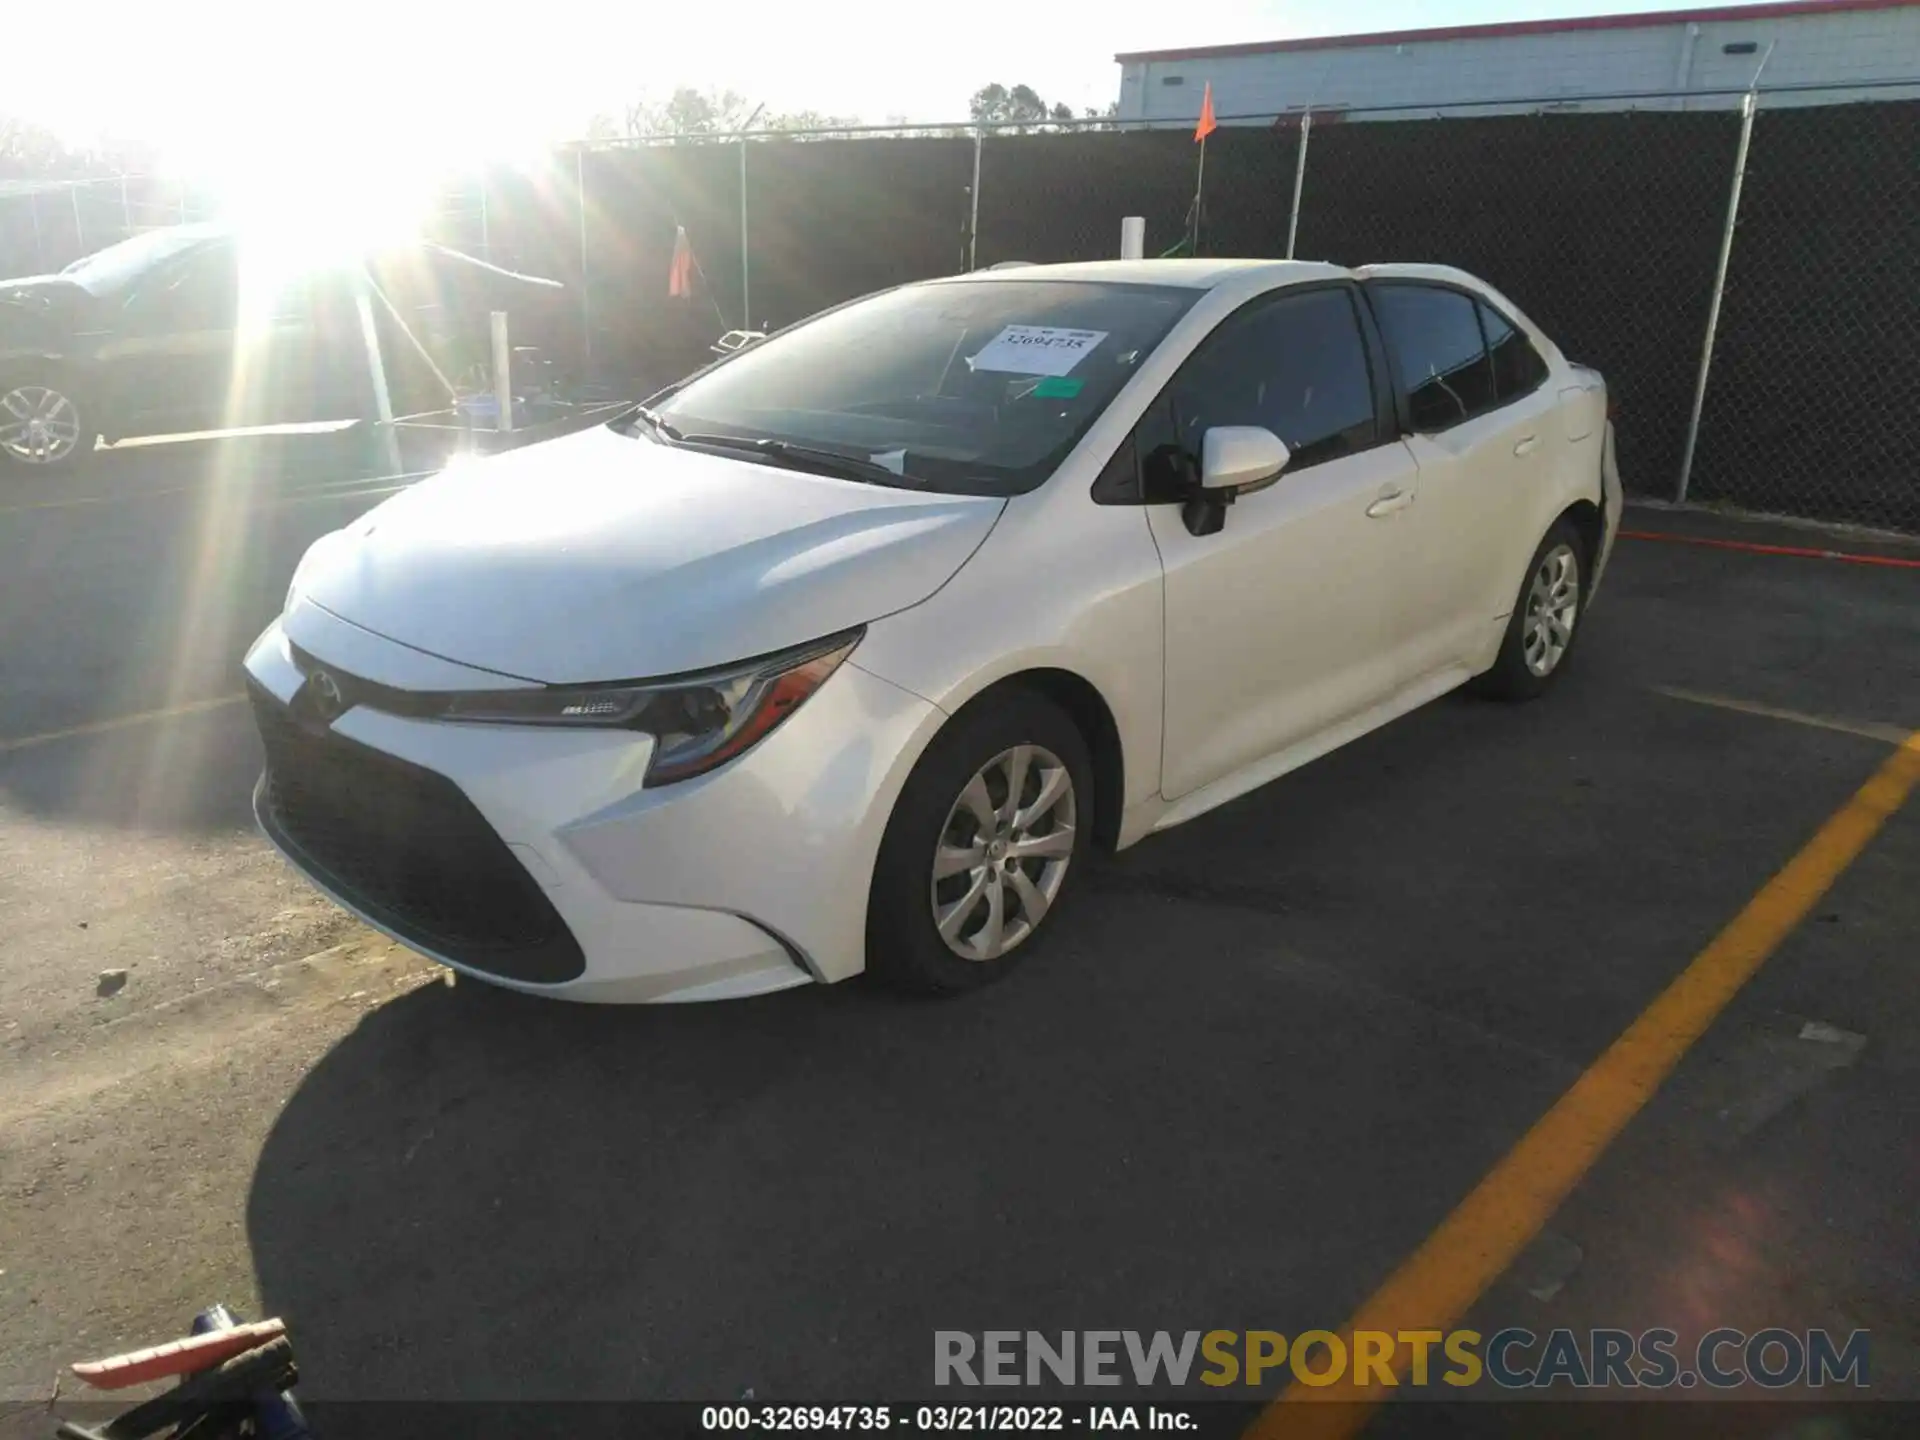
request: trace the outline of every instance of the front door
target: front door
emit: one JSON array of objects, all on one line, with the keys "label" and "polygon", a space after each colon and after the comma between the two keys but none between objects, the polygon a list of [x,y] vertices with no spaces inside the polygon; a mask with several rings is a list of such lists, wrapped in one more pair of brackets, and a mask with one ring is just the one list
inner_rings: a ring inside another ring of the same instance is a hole
[{"label": "front door", "polygon": [[1165,735],[1161,794],[1171,801],[1308,738],[1383,701],[1395,688],[1385,632],[1395,587],[1395,533],[1419,483],[1417,466],[1381,420],[1380,394],[1360,327],[1351,286],[1286,291],[1253,303],[1228,319],[1197,349],[1143,423],[1140,446],[1151,501],[1156,470],[1197,474],[1202,435],[1212,426],[1263,425],[1288,443],[1294,458],[1276,481],[1231,503],[1218,533],[1194,535],[1178,504],[1149,504],[1149,518],[1165,571]]},{"label": "front door", "polygon": [[228,420],[235,379],[234,363],[240,299],[237,257],[232,243],[217,240],[183,253],[142,280],[128,296],[112,335],[98,354],[107,398],[108,426],[120,436],[220,429]]}]

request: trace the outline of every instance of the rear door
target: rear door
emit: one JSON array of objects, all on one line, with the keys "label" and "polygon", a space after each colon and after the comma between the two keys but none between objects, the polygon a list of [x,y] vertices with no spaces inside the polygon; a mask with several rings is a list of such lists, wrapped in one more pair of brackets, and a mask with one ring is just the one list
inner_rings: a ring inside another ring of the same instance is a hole
[{"label": "rear door", "polygon": [[272,425],[353,419],[368,414],[371,394],[349,275],[344,270],[318,269],[297,273],[248,291],[243,304],[238,356],[245,382],[237,407],[241,424]]},{"label": "rear door", "polygon": [[1406,685],[1477,660],[1512,604],[1522,572],[1541,531],[1536,515],[1565,439],[1546,380],[1547,367],[1520,331],[1478,296],[1464,290],[1430,282],[1376,280],[1365,286],[1385,340],[1408,433],[1407,444],[1420,469],[1418,503],[1408,509],[1402,558],[1406,578],[1394,623],[1396,660],[1401,682]]}]

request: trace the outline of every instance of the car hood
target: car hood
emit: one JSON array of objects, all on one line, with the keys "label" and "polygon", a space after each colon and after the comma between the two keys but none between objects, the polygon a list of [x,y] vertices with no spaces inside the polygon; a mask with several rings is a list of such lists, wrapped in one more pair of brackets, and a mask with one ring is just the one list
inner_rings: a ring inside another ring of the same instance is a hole
[{"label": "car hood", "polygon": [[523,679],[554,683],[646,678],[723,665],[828,635],[914,605],[944,585],[985,539],[1006,504],[999,498],[934,495],[835,479],[665,445],[600,428],[448,470],[395,496],[350,526],[315,543],[295,576],[299,596],[360,627],[449,660]]},{"label": "car hood", "polygon": [[38,332],[59,328],[61,324],[84,310],[92,299],[82,287],[58,276],[36,276],[0,280],[0,330],[12,335],[23,331]]},{"label": "car hood", "polygon": [[70,280],[55,274],[0,279],[0,301],[13,301],[31,298],[54,297],[76,297],[84,293],[81,287]]}]

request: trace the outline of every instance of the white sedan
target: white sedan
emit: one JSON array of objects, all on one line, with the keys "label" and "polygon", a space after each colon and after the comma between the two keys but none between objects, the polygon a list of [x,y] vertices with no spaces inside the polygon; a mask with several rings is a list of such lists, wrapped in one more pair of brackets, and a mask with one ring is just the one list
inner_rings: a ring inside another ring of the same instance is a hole
[{"label": "white sedan", "polygon": [[959,991],[1003,975],[1053,927],[1092,846],[1122,848],[1198,816],[1467,682],[1508,699],[1536,696],[1565,671],[1622,513],[1605,388],[1486,283],[1441,267],[1186,260],[1040,266],[916,283],[839,307],[722,360],[611,425],[446,472],[315,543],[245,665],[268,760],[254,802],[265,833],[322,889],[377,928],[468,975],[535,993],[596,1002],[739,997],[872,971],[912,988]]}]

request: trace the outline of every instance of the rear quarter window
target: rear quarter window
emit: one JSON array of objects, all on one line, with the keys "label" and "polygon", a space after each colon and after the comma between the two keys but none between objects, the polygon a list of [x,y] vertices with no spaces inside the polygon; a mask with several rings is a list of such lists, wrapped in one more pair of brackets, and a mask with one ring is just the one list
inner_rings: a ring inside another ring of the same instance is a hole
[{"label": "rear quarter window", "polygon": [[1531,393],[1547,380],[1548,366],[1526,335],[1496,310],[1482,301],[1480,315],[1494,372],[1496,403],[1503,404]]}]

